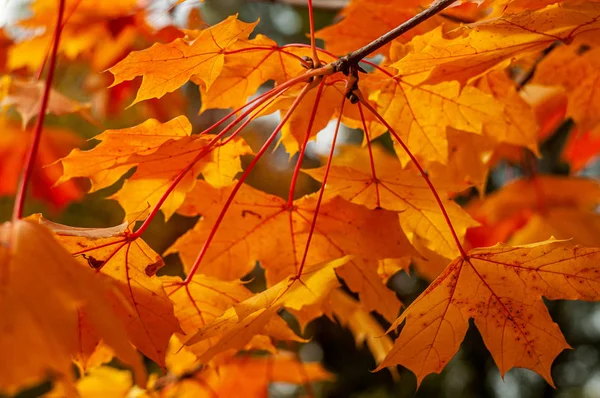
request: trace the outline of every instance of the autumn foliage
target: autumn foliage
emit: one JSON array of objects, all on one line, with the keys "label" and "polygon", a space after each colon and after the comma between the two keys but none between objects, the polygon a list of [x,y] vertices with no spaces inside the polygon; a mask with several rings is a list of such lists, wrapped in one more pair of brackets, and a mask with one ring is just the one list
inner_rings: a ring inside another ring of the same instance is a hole
[{"label": "autumn foliage", "polygon": [[[600,3],[594,0],[411,0],[407,1],[353,0],[341,11],[338,22],[315,32],[313,2],[307,0],[310,44],[281,44],[258,32],[260,20],[246,21],[235,15],[209,25],[194,8],[185,26],[155,28],[148,8],[135,1],[33,0],[30,16],[16,23],[22,28],[34,29],[35,35],[18,39],[0,31],[0,194],[15,196],[13,218],[0,226],[0,392],[11,394],[50,380],[53,396],[236,396],[261,397],[275,381],[297,385],[303,395],[317,395],[311,385],[336,378],[317,362],[303,362],[298,351],[312,339],[306,325],[323,316],[350,329],[358,344],[366,343],[380,371],[397,375],[396,364],[412,370],[419,384],[429,374],[442,372],[458,351],[472,319],[501,374],[516,366],[533,370],[552,385],[551,364],[569,346],[542,299],[600,301],[599,184],[582,176],[539,173],[540,144],[560,130],[569,134],[561,159],[579,172],[600,152]],[[121,225],[80,227],[51,221],[68,204],[81,199],[86,191],[91,195],[109,194],[124,212]],[[413,271],[431,283],[412,303],[402,303],[388,282],[393,275]],[[87,101],[73,99],[57,83],[57,68],[85,64]],[[284,190],[269,189],[264,164],[275,149],[286,151],[289,173]],[[180,231],[165,251],[150,244],[161,220],[185,219],[196,223],[186,231]],[[88,144],[59,123],[68,116],[101,131]],[[508,164],[522,171],[522,176],[500,186],[490,184],[490,175]],[[328,152],[320,161],[310,160],[311,144],[323,130],[330,130]],[[35,197],[49,203],[49,214],[24,214],[24,202]],[[255,122],[277,119],[265,137],[251,134]],[[184,91],[199,90],[201,109],[191,109]],[[164,267],[166,256],[179,259],[182,268]],[[361,140],[344,141],[342,135],[352,128]],[[117,116],[135,111],[137,119]],[[167,13],[187,3],[179,0]]]}]

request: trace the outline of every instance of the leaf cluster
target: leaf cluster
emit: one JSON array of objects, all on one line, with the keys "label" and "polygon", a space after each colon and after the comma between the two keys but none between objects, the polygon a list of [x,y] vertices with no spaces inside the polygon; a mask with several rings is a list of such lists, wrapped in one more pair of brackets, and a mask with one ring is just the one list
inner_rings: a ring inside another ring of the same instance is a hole
[{"label": "leaf cluster", "polygon": [[[131,394],[134,390],[146,396],[263,396],[272,382],[299,384],[307,395],[314,395],[312,384],[334,378],[320,364],[301,361],[298,352],[312,337],[305,327],[322,315],[349,328],[358,344],[366,343],[379,367],[397,375],[396,364],[412,370],[419,383],[430,373],[440,373],[458,351],[472,318],[502,375],[513,367],[530,368],[552,385],[551,362],[569,346],[542,299],[600,300],[600,222],[596,209],[600,201],[600,185],[593,179],[545,174],[539,169],[540,145],[562,127],[571,126],[563,158],[575,173],[599,153],[600,114],[600,3],[594,0],[549,0],[423,1],[352,0],[341,12],[341,21],[314,32],[312,1],[308,0],[311,44],[281,44],[255,31],[260,21],[246,22],[236,14],[214,24],[204,23],[196,9],[189,14],[188,29],[153,27],[150,10],[133,1],[110,2],[34,0],[31,17],[18,22],[22,28],[39,28],[40,34],[14,43],[3,32],[0,39],[0,106],[7,111],[2,116],[0,194],[13,194],[26,147],[22,131],[34,133],[29,158],[52,166],[25,172],[13,219],[0,226],[0,350],[11,365],[0,367],[0,391],[12,393],[52,377],[54,395]],[[83,195],[82,179],[91,195],[108,191],[124,211],[123,224],[111,228],[82,228],[51,222],[37,213],[23,219],[18,203],[24,200],[28,179],[35,193],[59,207]],[[45,114],[77,114],[92,124],[120,113],[127,105],[140,111],[142,122],[102,130],[87,147],[59,128],[42,128]],[[86,63],[91,102],[77,101],[50,84],[57,57],[59,63]],[[144,240],[161,212],[165,220],[195,216],[195,226],[178,236],[161,255]],[[275,150],[284,151],[290,179],[283,195],[276,195],[253,179]],[[388,286],[392,276],[412,268],[432,283],[406,307]],[[525,175],[492,191],[489,176],[508,162],[520,168]],[[200,118],[221,115],[202,128],[187,110],[183,91],[192,87],[201,95]],[[310,166],[311,144],[330,130],[329,148],[316,167]],[[178,256],[183,272],[165,272],[163,256]],[[272,119],[278,120],[264,138],[252,134],[252,127]],[[148,377],[140,352],[162,370]],[[360,143],[343,143],[350,130],[360,135]],[[244,283],[260,274],[264,270],[264,286]],[[116,358],[134,373],[105,365]],[[396,26],[410,26],[402,35],[393,33]],[[39,121],[35,132],[27,127],[34,117]],[[48,66],[46,83],[39,79]]]}]

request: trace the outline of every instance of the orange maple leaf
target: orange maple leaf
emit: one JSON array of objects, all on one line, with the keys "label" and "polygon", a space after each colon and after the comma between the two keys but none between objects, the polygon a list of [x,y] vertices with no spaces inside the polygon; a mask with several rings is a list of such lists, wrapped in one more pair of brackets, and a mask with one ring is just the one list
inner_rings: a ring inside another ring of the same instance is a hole
[{"label": "orange maple leaf", "polygon": [[581,131],[594,130],[600,125],[600,72],[600,49],[591,49],[583,42],[576,42],[571,45],[557,48],[541,61],[537,68],[534,76],[533,83],[542,84],[548,86],[558,86],[564,88],[568,101],[566,112],[566,116],[571,117]]},{"label": "orange maple leaf", "polygon": [[202,101],[200,112],[213,108],[230,108],[237,109],[246,103],[247,99],[256,92],[261,85],[270,80],[280,83],[287,81],[305,72],[306,61],[301,57],[310,55],[310,49],[278,46],[276,42],[265,36],[259,34],[254,38],[250,40],[240,38],[228,48],[225,54],[223,69],[208,89],[202,80],[192,76],[191,80],[199,84]]},{"label": "orange maple leaf", "polygon": [[576,129],[571,131],[568,138],[562,153],[562,159],[570,164],[572,172],[576,172],[580,171],[588,165],[590,161],[598,157],[600,153],[600,134],[595,131],[588,131],[581,133]]},{"label": "orange maple leaf", "polygon": [[182,39],[178,39],[168,44],[156,44],[145,50],[133,52],[109,70],[115,77],[113,86],[127,80],[131,80],[138,76],[143,76],[142,84],[133,103],[155,97],[160,98],[165,94],[179,88],[193,76],[201,80],[208,90],[223,69],[226,50],[238,40],[247,38],[258,22],[252,23],[245,23],[238,20],[236,16],[231,16],[224,21],[204,30],[191,42],[187,42]]},{"label": "orange maple leaf", "polygon": [[[323,39],[327,50],[340,55],[348,53],[367,44],[414,16],[420,6],[429,5],[430,0],[411,0],[394,3],[384,0],[352,0],[349,5],[345,7],[341,13],[342,20],[335,24],[324,28],[316,32],[316,37]],[[435,18],[422,24],[401,36],[399,40],[407,41],[417,35],[422,34],[437,26],[441,22]],[[376,51],[385,55],[389,49],[389,44]]]},{"label": "orange maple leaf", "polygon": [[[243,185],[218,228],[198,269],[201,273],[227,280],[241,278],[253,269],[256,260],[260,261],[266,272],[267,281],[271,285],[297,272],[302,264],[310,229],[315,210],[315,200],[312,196],[301,199],[289,206],[286,200]],[[401,230],[395,214],[384,210],[374,212],[339,198],[335,198],[321,206],[314,234],[305,260],[306,264],[317,263],[349,254],[368,259],[397,258],[415,253]],[[189,216],[203,214],[204,218],[198,221],[195,227],[180,238],[166,253],[178,252],[187,270],[192,267],[199,251],[207,240],[216,224],[216,211],[221,210],[231,191],[231,187],[215,189],[199,181],[193,191],[189,193],[179,213]]]},{"label": "orange maple leaf", "polygon": [[[377,105],[377,111],[389,124],[419,160],[448,164],[448,143],[446,135],[447,127],[482,135],[487,126],[506,126],[508,117],[504,112],[504,105],[493,96],[473,86],[461,87],[457,81],[446,81],[433,85],[416,85],[409,82],[401,72],[382,68],[376,73],[368,75],[364,84],[371,88],[369,99]],[[366,126],[371,140],[386,132],[387,127],[376,121]],[[407,164],[410,158],[399,145],[396,150],[403,164]]]},{"label": "orange maple leaf", "polygon": [[295,354],[281,350],[278,354],[266,356],[251,356],[245,355],[227,359],[211,367],[190,373],[195,377],[183,377],[172,382],[167,382],[162,391],[167,396],[173,397],[178,396],[203,396],[224,397],[237,396],[240,392],[249,397],[262,397],[268,394],[269,386],[275,382],[281,382],[308,386],[312,382],[329,380],[334,377],[319,364],[314,362],[301,362]]},{"label": "orange maple leaf", "polygon": [[165,142],[183,137],[189,136],[191,132],[191,123],[183,116],[171,120],[165,123],[161,123],[154,119],[149,119],[139,125],[129,128],[117,130],[107,130],[93,138],[101,142],[92,149],[85,151],[75,148],[65,157],[59,160],[63,167],[63,174],[56,184],[62,183],[76,177],[88,177],[91,182],[91,193],[116,183],[120,177],[137,164],[130,162],[125,164],[132,155],[148,155],[153,153]]},{"label": "orange maple leaf", "polygon": [[599,246],[600,218],[595,210],[600,198],[600,186],[595,180],[571,177],[543,176],[517,180],[490,195],[480,203],[474,203],[470,206],[472,214],[484,224],[482,230],[475,228],[470,232],[475,242],[496,244],[497,240],[493,242],[486,240],[482,242],[477,239],[478,235],[485,234],[488,227],[495,227],[504,241],[514,245],[531,243],[541,240],[549,234],[559,239],[573,239],[574,243],[590,246]]},{"label": "orange maple leaf", "polygon": [[[51,187],[61,175],[61,166],[51,165],[73,148],[81,144],[81,139],[69,130],[47,127],[41,139],[40,146],[31,182],[33,196],[48,202],[56,208],[61,208],[73,201],[80,199],[83,195],[83,189],[78,183],[71,181],[57,187]],[[22,163],[30,143],[32,131],[28,130],[23,131],[18,125],[12,124],[0,117],[0,128],[2,132],[0,136],[0,195],[13,195],[16,191],[22,168]]]},{"label": "orange maple leaf", "polygon": [[[138,219],[139,214],[163,199],[169,189],[174,189],[160,207],[168,219],[182,204],[186,193],[196,185],[198,174],[203,173],[205,179],[217,187],[230,184],[241,168],[240,155],[251,153],[251,149],[240,138],[221,148],[222,142],[218,142],[214,135],[191,135],[192,126],[186,117],[181,116],[164,123],[151,119],[135,127],[119,130],[108,130],[96,137],[101,143],[89,151],[73,150],[69,155],[61,160],[65,171],[58,183],[64,182],[74,177],[88,177],[92,182],[92,191],[110,186],[129,170],[137,166],[136,170],[119,191],[113,196],[123,206],[129,220]],[[131,138],[122,143],[124,135]],[[178,180],[177,186],[172,185]]]},{"label": "orange maple leaf", "polygon": [[600,270],[597,266],[600,256],[600,250],[571,245],[563,241],[551,240],[530,245],[512,247],[501,243],[493,247],[470,250],[467,258],[457,258],[446,269],[406,310],[392,325],[391,330],[406,322],[390,353],[378,368],[400,363],[415,372],[419,384],[429,373],[439,373],[457,352],[468,328],[468,320],[473,318],[502,375],[513,367],[525,367],[538,373],[553,385],[550,369],[552,362],[561,351],[569,347],[558,327],[552,320],[542,300],[542,296],[552,300],[567,299],[599,300]]},{"label": "orange maple leaf", "polygon": [[[107,298],[113,294],[111,286],[105,278],[97,277],[89,270],[79,265],[54,238],[48,229],[32,221],[20,220],[12,224],[8,222],[0,226],[0,271],[2,275],[2,288],[0,292],[0,330],[0,349],[4,358],[0,381],[0,388],[10,393],[25,385],[32,385],[46,379],[50,373],[69,381],[72,377],[72,360],[78,353],[79,315],[81,310],[87,315],[90,329],[100,338],[114,349],[118,357],[134,367],[138,382],[143,382],[145,372],[139,357],[128,343],[125,331],[125,322],[117,317]],[[121,300],[117,297],[115,301],[117,305]]]},{"label": "orange maple leaf", "polygon": [[[141,10],[136,0],[124,0],[117,3],[106,3],[100,4],[92,0],[67,0],[65,7],[65,20],[63,24],[59,52],[71,60],[83,55],[90,60],[95,70],[102,70],[119,59],[123,53],[131,47],[136,37],[135,20],[134,15]],[[9,50],[8,68],[14,70],[25,67],[31,70],[37,70],[44,64],[52,43],[54,27],[58,10],[58,3],[54,1],[42,0],[35,0],[30,6],[31,16],[17,23],[20,27],[32,30],[36,33],[33,37],[21,41],[12,46]]]},{"label": "orange maple leaf", "polygon": [[129,339],[140,351],[163,367],[170,335],[181,330],[173,312],[173,304],[168,298],[159,279],[154,275],[158,269],[164,265],[163,260],[141,239],[130,240],[126,223],[118,227],[106,228],[77,228],[51,223],[42,219],[41,222],[51,228],[62,245],[83,265],[111,278],[120,293],[111,300],[115,303],[115,298],[122,296],[129,306],[118,305],[118,301],[114,304],[116,312],[126,325]]}]

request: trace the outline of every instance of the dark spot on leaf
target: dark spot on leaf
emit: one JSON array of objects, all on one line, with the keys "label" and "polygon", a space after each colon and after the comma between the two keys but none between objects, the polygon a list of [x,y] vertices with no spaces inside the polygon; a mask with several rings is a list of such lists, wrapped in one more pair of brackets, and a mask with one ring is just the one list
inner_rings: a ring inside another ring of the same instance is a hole
[{"label": "dark spot on leaf", "polygon": [[89,256],[85,254],[82,254],[82,257],[87,261],[89,266],[93,269],[98,270],[105,264],[105,260],[98,260],[93,257],[94,256]]},{"label": "dark spot on leaf", "polygon": [[245,218],[248,215],[252,215],[260,219],[262,219],[262,216],[259,214],[253,211],[249,210],[242,210],[241,216]]}]

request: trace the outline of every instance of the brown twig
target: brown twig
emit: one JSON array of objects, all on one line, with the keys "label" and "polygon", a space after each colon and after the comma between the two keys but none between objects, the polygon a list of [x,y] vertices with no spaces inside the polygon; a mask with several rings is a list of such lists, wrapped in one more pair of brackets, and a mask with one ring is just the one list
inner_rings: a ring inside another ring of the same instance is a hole
[{"label": "brown twig", "polygon": [[376,51],[401,35],[412,29],[418,25],[439,13],[457,1],[455,0],[438,0],[429,7],[377,39],[359,49],[352,52],[342,57],[337,61],[332,64],[336,73],[340,71],[347,75],[351,68],[356,66],[361,60]]},{"label": "brown twig", "polygon": [[48,73],[46,80],[38,117],[34,132],[33,141],[25,162],[24,171],[20,180],[15,199],[15,204],[13,210],[13,222],[21,218],[29,180],[30,180],[38,150],[41,138],[46,111],[49,101],[51,87],[56,65],[57,54],[63,25],[62,23],[65,5],[65,0],[59,0],[57,21],[54,34],[54,40],[51,52]]}]

